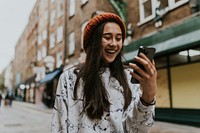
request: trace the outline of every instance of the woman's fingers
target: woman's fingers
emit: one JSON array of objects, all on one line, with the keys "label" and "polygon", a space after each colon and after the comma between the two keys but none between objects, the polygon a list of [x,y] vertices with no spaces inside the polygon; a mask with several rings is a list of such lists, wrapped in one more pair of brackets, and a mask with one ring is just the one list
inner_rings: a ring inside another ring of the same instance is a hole
[{"label": "woman's fingers", "polygon": [[138,62],[143,65],[147,73],[151,76],[155,73],[156,69],[155,68],[155,61],[153,65],[153,62],[148,59],[142,52],[140,55],[140,58],[138,57],[135,58],[137,62]]},{"label": "woman's fingers", "polygon": [[155,73],[156,72],[155,63],[154,61],[151,62],[145,55],[141,53],[139,58],[137,55],[134,59],[135,59],[135,61],[144,66],[145,70],[142,69],[138,66],[136,64],[130,63],[129,66],[135,70],[133,71],[135,71],[139,74],[134,73],[136,72],[131,72],[131,75],[135,78],[140,81],[143,80],[147,80],[152,77]]}]

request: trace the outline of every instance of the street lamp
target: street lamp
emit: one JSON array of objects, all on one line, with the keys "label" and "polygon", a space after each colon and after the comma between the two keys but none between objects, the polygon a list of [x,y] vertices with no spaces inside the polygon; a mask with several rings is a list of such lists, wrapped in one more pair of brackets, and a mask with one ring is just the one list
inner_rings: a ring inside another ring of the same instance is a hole
[{"label": "street lamp", "polygon": [[21,84],[20,87],[21,90],[23,90],[27,87],[23,84]]}]

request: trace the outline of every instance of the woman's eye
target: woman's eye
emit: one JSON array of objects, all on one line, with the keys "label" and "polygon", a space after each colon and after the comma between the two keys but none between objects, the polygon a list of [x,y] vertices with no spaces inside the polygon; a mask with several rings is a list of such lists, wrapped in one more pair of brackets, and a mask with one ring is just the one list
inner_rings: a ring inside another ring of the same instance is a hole
[{"label": "woman's eye", "polygon": [[109,36],[104,36],[103,38],[107,39],[105,40],[110,40],[112,38]]},{"label": "woman's eye", "polygon": [[121,41],[122,38],[121,37],[117,37],[116,39],[117,41]]}]

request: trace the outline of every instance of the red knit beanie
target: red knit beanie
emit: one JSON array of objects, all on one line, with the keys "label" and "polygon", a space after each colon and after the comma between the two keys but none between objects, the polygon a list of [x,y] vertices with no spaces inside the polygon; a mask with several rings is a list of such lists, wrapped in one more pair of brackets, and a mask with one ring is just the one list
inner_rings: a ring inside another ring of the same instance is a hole
[{"label": "red knit beanie", "polygon": [[97,27],[104,22],[111,22],[109,21],[119,24],[120,27],[122,32],[122,36],[123,42],[126,36],[126,30],[125,25],[121,18],[117,15],[113,13],[102,13],[104,14],[97,15],[91,19],[89,21],[84,30],[83,35],[83,47],[86,52],[86,48],[87,49],[92,33],[92,31]]}]

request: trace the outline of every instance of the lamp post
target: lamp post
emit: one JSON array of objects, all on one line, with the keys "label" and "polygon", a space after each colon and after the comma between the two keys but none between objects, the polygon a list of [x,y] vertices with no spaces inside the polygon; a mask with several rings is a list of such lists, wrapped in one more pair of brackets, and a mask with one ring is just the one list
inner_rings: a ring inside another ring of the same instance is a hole
[{"label": "lamp post", "polygon": [[[24,92],[19,94],[22,96],[24,102],[26,101],[26,97],[25,99],[26,93],[26,88],[25,84],[21,84],[19,87],[21,90],[22,91]],[[23,94],[24,95],[22,95],[22,94]]]}]

